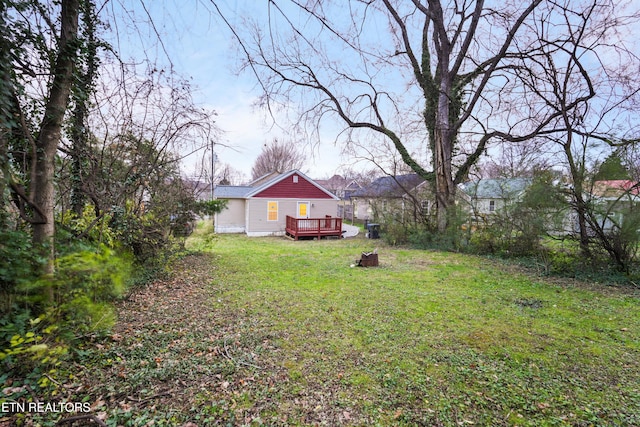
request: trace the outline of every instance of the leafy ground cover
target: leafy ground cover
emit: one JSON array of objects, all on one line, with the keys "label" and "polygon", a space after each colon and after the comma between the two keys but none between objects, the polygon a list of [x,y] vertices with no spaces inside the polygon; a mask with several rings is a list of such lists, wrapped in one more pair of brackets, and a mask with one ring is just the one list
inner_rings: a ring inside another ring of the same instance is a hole
[{"label": "leafy ground cover", "polygon": [[[475,425],[521,426],[640,425],[640,295],[634,289],[566,281],[552,283],[481,258],[464,255],[388,247],[381,242],[363,239],[294,242],[279,238],[213,237],[201,226],[187,243],[192,253],[178,262],[171,277],[133,293],[119,308],[119,323],[109,339],[77,352],[75,367],[78,373],[62,387],[66,400],[89,401],[93,412],[105,425],[251,425],[309,426],[314,425],[446,426]],[[363,251],[372,251],[378,244],[379,268],[350,267]],[[22,421],[26,424],[53,423],[59,420],[30,414]]]}]

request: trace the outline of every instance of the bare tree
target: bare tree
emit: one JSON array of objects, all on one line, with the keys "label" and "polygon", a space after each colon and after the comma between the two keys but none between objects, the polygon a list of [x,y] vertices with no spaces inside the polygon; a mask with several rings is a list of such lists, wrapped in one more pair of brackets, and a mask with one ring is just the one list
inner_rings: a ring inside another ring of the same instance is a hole
[{"label": "bare tree", "polygon": [[[537,64],[545,44],[551,49],[571,39],[571,20],[566,21],[567,12],[593,20],[595,15],[588,13],[590,3],[575,2],[509,1],[492,4],[482,1],[443,1],[431,0],[404,2],[389,0],[372,1],[316,2],[273,0],[268,3],[268,23],[254,23],[250,37],[230,25],[248,59],[246,65],[258,76],[264,94],[264,102],[271,110],[297,101],[302,103],[299,124],[309,124],[317,129],[323,119],[339,119],[348,127],[346,143],[359,139],[350,137],[353,131],[365,131],[361,140],[367,140],[367,132],[383,135],[391,142],[403,161],[416,173],[435,182],[439,231],[443,231],[448,224],[449,207],[453,206],[457,184],[466,180],[471,169],[493,142],[521,142],[539,136],[558,123],[564,111],[548,109],[527,99],[518,76],[520,68],[526,63]],[[555,39],[539,38],[539,29],[556,28]],[[415,156],[417,146],[429,152],[429,156]],[[615,25],[598,29],[608,34],[617,31]],[[617,12],[611,3],[606,3],[603,13]],[[421,159],[431,158],[430,166]],[[575,105],[565,104],[571,110]]]},{"label": "bare tree", "polygon": [[[88,164],[86,173],[82,178],[82,190],[89,198],[99,214],[104,214],[113,206],[124,206],[127,201],[134,203],[136,213],[142,213],[145,192],[152,182],[164,179],[161,171],[178,171],[180,162],[179,153],[191,153],[208,148],[210,139],[216,136],[215,113],[196,106],[191,97],[191,88],[188,83],[172,73],[155,69],[149,64],[147,72],[143,74],[132,65],[117,61],[103,65],[101,78],[96,82],[95,106],[90,112],[88,123],[92,135],[83,154]],[[62,146],[66,153],[73,153],[74,146]]]},{"label": "bare tree", "polygon": [[304,165],[305,159],[303,155],[298,149],[296,145],[293,141],[281,142],[275,138],[269,143],[264,145],[262,150],[255,161],[252,170],[252,178],[256,179],[267,174],[272,172],[283,173],[295,169],[300,169]]},{"label": "bare tree", "polygon": [[505,141],[499,144],[495,147],[496,151],[479,162],[470,174],[485,178],[501,178],[524,177],[532,177],[537,171],[550,170],[557,164],[557,151],[552,151],[550,142],[545,139],[533,139],[535,140],[523,141],[514,143]]},{"label": "bare tree", "polygon": [[539,122],[541,132],[560,149],[562,162],[571,178],[570,197],[572,206],[577,216],[579,240],[583,252],[588,256],[592,234],[596,236],[601,246],[620,269],[627,269],[629,260],[626,248],[620,247],[604,229],[608,214],[598,215],[590,197],[591,183],[590,156],[596,150],[603,152],[603,148],[632,146],[640,141],[640,124],[636,112],[640,91],[640,85],[635,77],[640,66],[640,59],[625,46],[624,31],[639,20],[638,11],[627,14],[616,13],[616,3],[593,1],[585,3],[579,14],[568,0],[563,7],[559,2],[556,8],[561,12],[556,19],[563,31],[560,35],[557,27],[547,24],[540,16],[536,35],[540,46],[533,60],[517,68],[517,76],[530,103],[539,106],[538,113],[556,120]]},{"label": "bare tree", "polygon": [[[492,138],[501,136],[499,132],[486,129],[480,139],[464,138],[472,144],[467,151],[460,150],[462,128],[470,122],[481,129],[481,123],[474,115],[486,101],[486,92],[503,84],[505,66],[517,53],[515,40],[525,23],[542,2],[538,0],[522,3],[501,3],[499,9],[484,5],[484,1],[443,3],[435,0],[404,2],[383,0],[370,2],[328,2],[270,1],[268,31],[261,31],[258,24],[250,40],[239,36],[248,59],[247,63],[259,77],[265,93],[265,102],[271,106],[297,98],[299,91],[309,96],[310,106],[303,106],[302,119],[317,123],[325,117],[340,118],[351,130],[364,130],[382,135],[390,140],[403,162],[422,177],[435,181],[438,211],[438,227],[443,232],[447,225],[449,208],[454,204],[456,184],[464,180]],[[430,150],[431,168],[415,157],[413,147],[420,146]]]},{"label": "bare tree", "polygon": [[218,182],[222,185],[240,185],[246,181],[246,177],[243,172],[238,170],[227,164],[222,165],[218,174]]}]

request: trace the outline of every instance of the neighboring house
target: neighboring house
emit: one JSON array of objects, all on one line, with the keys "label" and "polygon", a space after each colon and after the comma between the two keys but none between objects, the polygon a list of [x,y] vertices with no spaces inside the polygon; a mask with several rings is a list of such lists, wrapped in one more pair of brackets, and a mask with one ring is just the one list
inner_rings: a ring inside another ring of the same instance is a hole
[{"label": "neighboring house", "polygon": [[461,188],[468,197],[469,211],[476,221],[481,221],[490,222],[491,215],[493,215],[505,208],[508,204],[519,200],[532,182],[531,178],[506,178],[502,179],[484,179],[466,184]]},{"label": "neighboring house", "polygon": [[630,180],[603,180],[594,182],[591,192],[591,200],[598,208],[597,215],[602,222],[602,226],[605,231],[610,231],[614,228],[614,224],[620,225],[625,215],[632,209],[637,206],[640,201],[640,183]]},{"label": "neighboring house", "polygon": [[396,176],[386,176],[378,178],[368,185],[355,191],[351,195],[354,208],[354,218],[365,220],[380,221],[389,214],[398,215],[403,222],[407,220],[417,221],[422,213],[424,208],[432,198],[433,192],[428,190],[429,185],[421,185],[425,180],[416,174],[409,174]]},{"label": "neighboring house", "polygon": [[[356,218],[377,221],[391,212],[400,213],[402,222],[424,220],[436,215],[435,191],[432,183],[423,179],[416,174],[398,176],[386,176],[377,179],[370,184],[352,194]],[[519,200],[533,180],[529,178],[513,178],[509,179],[485,179],[459,186],[456,197],[456,203],[469,212],[477,220],[490,221],[491,215],[498,212],[510,203]]]},{"label": "neighboring house", "polygon": [[245,233],[250,236],[284,235],[287,224],[287,216],[295,218],[316,218],[335,217],[337,213],[339,198],[316,182],[297,170],[293,170],[282,174],[270,174],[260,178],[245,186],[231,186],[221,185],[216,187],[214,193],[215,198],[227,200],[227,208],[215,215],[215,233]]},{"label": "neighboring house", "polygon": [[637,201],[640,194],[640,183],[630,180],[602,180],[594,182],[591,194],[603,200],[616,201],[625,199]]},{"label": "neighboring house", "polygon": [[337,215],[342,218],[353,219],[353,204],[351,200],[351,195],[356,191],[363,187],[356,181],[337,174],[326,180],[314,180],[321,186],[340,198]]},{"label": "neighboring house", "polygon": [[[468,198],[468,205],[472,221],[477,224],[481,223],[490,224],[492,220],[492,216],[502,211],[507,206],[520,200],[533,181],[529,178],[511,178],[507,179],[486,179],[465,184],[463,188],[464,192]],[[629,210],[640,203],[640,184],[634,181],[626,180],[610,180],[608,181],[596,181],[589,192],[585,193],[584,197],[592,206],[596,208],[595,213],[605,231],[610,231],[614,228],[614,224],[621,224],[624,216]],[[562,209],[554,212],[540,213],[546,218],[548,233],[558,235],[563,235],[569,233],[577,233],[579,229],[576,213],[571,209]],[[567,200],[567,206],[571,205]]]}]

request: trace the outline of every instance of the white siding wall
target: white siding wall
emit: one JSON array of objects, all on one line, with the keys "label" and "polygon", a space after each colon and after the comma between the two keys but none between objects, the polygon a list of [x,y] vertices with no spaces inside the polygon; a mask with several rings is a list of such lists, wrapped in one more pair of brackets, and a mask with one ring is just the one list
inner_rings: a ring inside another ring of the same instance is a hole
[{"label": "white siding wall", "polygon": [[215,233],[243,233],[246,231],[245,224],[245,199],[229,199],[228,201],[227,208],[215,215]]},{"label": "white siding wall", "polygon": [[[252,236],[281,235],[285,234],[286,220],[287,215],[297,217],[297,201],[305,201],[310,203],[309,212],[309,218],[322,218],[328,215],[336,218],[338,200],[318,199],[280,199],[252,198],[247,200],[247,226],[246,231],[247,235]],[[278,221],[267,221],[267,203],[270,201],[278,201]]]},{"label": "white siding wall", "polygon": [[[505,207],[505,202],[501,199],[477,199],[475,203],[476,210],[475,214],[493,214],[501,210]],[[494,203],[494,209],[495,210],[491,211],[491,201],[495,202]]]},{"label": "white siding wall", "polygon": [[370,199],[365,199],[359,198],[355,200],[354,213],[355,218],[364,220],[365,219],[370,219],[372,215],[372,210],[370,204]]}]

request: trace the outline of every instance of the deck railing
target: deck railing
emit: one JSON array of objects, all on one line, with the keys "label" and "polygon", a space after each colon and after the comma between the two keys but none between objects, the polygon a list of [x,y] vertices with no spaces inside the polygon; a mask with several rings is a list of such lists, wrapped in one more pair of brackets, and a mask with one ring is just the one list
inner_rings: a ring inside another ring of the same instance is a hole
[{"label": "deck railing", "polygon": [[295,218],[287,215],[286,220],[286,232],[293,237],[296,238],[303,236],[311,236],[320,238],[326,236],[340,236],[342,233],[342,218],[327,216],[323,218]]}]

